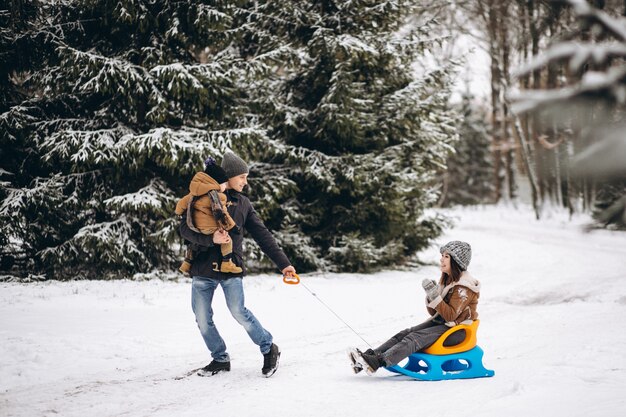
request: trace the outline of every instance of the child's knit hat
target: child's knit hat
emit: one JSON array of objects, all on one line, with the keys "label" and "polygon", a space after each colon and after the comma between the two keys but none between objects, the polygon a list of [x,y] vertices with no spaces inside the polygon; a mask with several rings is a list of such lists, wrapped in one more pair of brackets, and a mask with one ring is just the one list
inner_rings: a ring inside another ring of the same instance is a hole
[{"label": "child's knit hat", "polygon": [[249,168],[245,161],[231,151],[227,151],[224,155],[221,165],[229,179],[236,176],[249,173]]},{"label": "child's knit hat", "polygon": [[460,241],[450,241],[440,248],[440,253],[442,254],[446,252],[454,259],[459,266],[461,270],[465,271],[470,263],[472,254],[471,247],[468,243]]},{"label": "child's knit hat", "polygon": [[219,184],[227,182],[229,178],[223,168],[219,166],[214,158],[208,157],[205,161],[205,168],[204,172],[215,180]]}]

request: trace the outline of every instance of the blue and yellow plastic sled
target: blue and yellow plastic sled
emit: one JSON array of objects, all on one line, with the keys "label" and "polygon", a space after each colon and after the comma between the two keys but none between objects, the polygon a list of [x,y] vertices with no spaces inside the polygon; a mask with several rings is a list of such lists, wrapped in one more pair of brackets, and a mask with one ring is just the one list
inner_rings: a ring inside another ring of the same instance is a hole
[{"label": "blue and yellow plastic sled", "polygon": [[[488,377],[494,376],[495,372],[485,368],[482,362],[483,356],[483,351],[477,344],[476,334],[480,320],[475,320],[469,325],[457,325],[447,330],[434,344],[420,352],[409,355],[407,363],[401,366],[399,364],[385,368],[389,371],[405,375],[415,379],[431,381]],[[444,343],[449,336],[459,330],[465,330],[465,339],[460,343],[453,346],[444,346]]]}]

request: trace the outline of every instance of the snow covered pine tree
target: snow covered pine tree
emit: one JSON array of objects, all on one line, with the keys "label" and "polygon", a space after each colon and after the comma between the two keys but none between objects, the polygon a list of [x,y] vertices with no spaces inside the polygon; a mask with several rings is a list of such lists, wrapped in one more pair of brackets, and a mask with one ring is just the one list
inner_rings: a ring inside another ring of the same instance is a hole
[{"label": "snow covered pine tree", "polygon": [[173,269],[179,256],[173,247],[177,222],[172,215],[175,202],[194,171],[200,168],[206,155],[218,155],[240,141],[252,141],[264,134],[248,116],[251,112],[244,94],[250,84],[243,80],[254,65],[227,51],[238,34],[225,32],[235,21],[236,2],[224,1],[210,7],[202,2],[128,1],[103,2],[57,2],[40,4],[34,1],[20,2],[21,12],[2,16],[12,27],[24,31],[11,37],[2,31],[3,53],[10,50],[12,67],[3,68],[2,81],[10,93],[3,96],[1,120],[3,152],[2,157],[2,201],[0,216],[3,223],[2,240],[13,242],[11,250],[27,260],[23,266],[10,268],[8,272],[24,276],[35,274],[42,278],[68,279],[73,277],[104,278],[123,277],[156,269]]},{"label": "snow covered pine tree", "polygon": [[414,65],[437,47],[437,40],[428,33],[435,21],[426,20],[407,25],[408,18],[419,14],[425,6],[421,1],[383,1],[329,2],[284,1],[258,2],[253,21],[258,28],[252,38],[258,46],[249,48],[250,60],[268,45],[276,45],[272,53],[286,55],[260,83],[254,95],[263,108],[270,143],[251,172],[263,177],[262,186],[253,189],[256,198],[264,200],[262,217],[273,227],[282,245],[301,270],[324,267],[336,271],[363,271],[398,265],[437,236],[442,225],[441,219],[423,217],[424,209],[437,200],[436,171],[443,166],[456,134],[457,114],[447,106],[452,66],[427,69],[416,74]]},{"label": "snow covered pine tree", "polygon": [[[40,3],[20,1],[23,12],[0,17],[27,37],[2,31],[2,52],[12,50],[12,67],[3,67],[2,85],[7,87],[0,116],[3,149],[10,149],[2,155],[0,220],[7,225],[1,237],[28,262],[10,273],[61,279],[74,277],[109,278],[176,268],[179,257],[173,212],[174,202],[207,155],[219,155],[231,148],[251,164],[251,200],[262,201],[259,213],[300,271],[319,269],[361,271],[400,264],[440,233],[442,219],[423,217],[424,209],[437,200],[436,169],[442,167],[455,136],[455,112],[447,107],[451,68],[434,68],[416,73],[412,65],[438,44],[427,34],[433,20],[404,27],[407,18],[420,13],[422,1],[364,1],[350,2],[217,0],[208,4],[198,1],[135,0]],[[267,266],[254,242],[247,241],[247,259],[257,259],[251,270]]]}]

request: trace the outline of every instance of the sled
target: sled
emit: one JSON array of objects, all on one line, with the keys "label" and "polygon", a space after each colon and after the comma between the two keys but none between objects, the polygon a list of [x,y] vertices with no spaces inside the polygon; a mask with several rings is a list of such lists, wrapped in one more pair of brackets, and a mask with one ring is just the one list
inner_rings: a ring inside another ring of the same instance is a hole
[{"label": "sled", "polygon": [[[410,355],[407,362],[403,365],[400,364],[385,368],[392,372],[405,375],[415,379],[431,381],[488,377],[494,376],[495,372],[485,368],[482,361],[484,352],[477,344],[476,336],[479,320],[475,320],[469,325],[458,325],[449,329],[432,345],[422,351]],[[462,342],[452,346],[444,346],[447,337],[460,330],[465,330],[465,337]]]}]

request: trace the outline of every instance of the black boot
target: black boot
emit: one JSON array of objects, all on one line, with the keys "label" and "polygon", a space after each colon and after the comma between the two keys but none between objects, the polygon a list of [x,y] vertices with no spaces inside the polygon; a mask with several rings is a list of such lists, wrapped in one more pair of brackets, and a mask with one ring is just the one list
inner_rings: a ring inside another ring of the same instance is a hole
[{"label": "black boot", "polygon": [[278,367],[280,355],[281,353],[279,348],[276,344],[272,344],[269,352],[263,355],[264,357],[264,362],[262,370],[262,374],[266,377],[272,376],[276,371]]},{"label": "black boot", "polygon": [[212,376],[220,372],[226,372],[230,371],[230,362],[220,362],[213,360],[210,364],[206,366],[199,371],[196,375],[205,377],[208,376]]},{"label": "black boot", "polygon": [[376,354],[373,350],[369,354],[369,350],[365,352],[359,352],[357,360],[366,371],[367,375],[372,375],[378,369],[381,367],[385,367],[386,365],[380,354]]},{"label": "black boot", "polygon": [[[358,362],[358,356],[364,354],[357,348],[350,348],[348,351],[348,356],[354,373],[357,374],[363,370],[363,366]],[[375,355],[374,350],[370,348],[365,351],[366,354]]]}]

